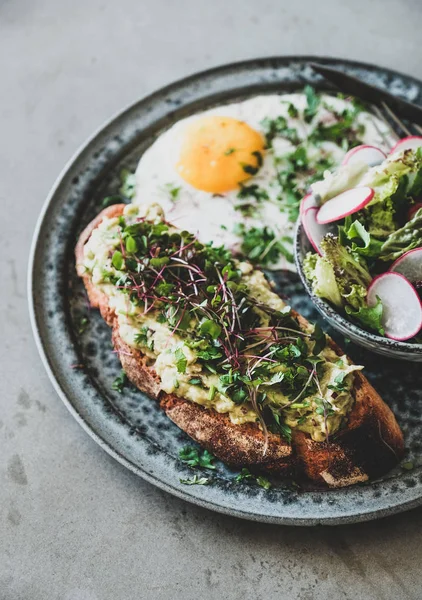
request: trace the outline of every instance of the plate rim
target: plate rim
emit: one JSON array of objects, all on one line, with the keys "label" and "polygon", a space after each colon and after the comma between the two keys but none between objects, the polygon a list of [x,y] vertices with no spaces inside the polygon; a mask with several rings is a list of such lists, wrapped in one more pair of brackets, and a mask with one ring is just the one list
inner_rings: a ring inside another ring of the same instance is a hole
[{"label": "plate rim", "polygon": [[[181,499],[216,512],[248,520],[283,525],[307,526],[320,524],[329,525],[347,524],[367,521],[406,511],[422,504],[422,494],[409,500],[377,509],[365,511],[363,507],[354,512],[350,511],[346,514],[338,516],[296,518],[276,515],[272,516],[225,506],[203,498],[191,493],[190,488],[180,489],[153,475],[131,461],[115,448],[94,429],[80,414],[67,395],[54,372],[48,352],[43,340],[38,321],[34,285],[37,252],[40,242],[40,233],[60,186],[74,165],[104,132],[117,121],[143,103],[152,102],[155,97],[170,93],[194,81],[233,70],[240,70],[249,66],[270,66],[270,62],[277,63],[279,67],[295,62],[303,64],[315,61],[331,64],[338,63],[379,73],[381,71],[389,75],[402,78],[422,89],[422,81],[410,75],[385,67],[360,61],[338,57],[307,55],[282,55],[262,57],[221,64],[211,68],[196,72],[172,82],[130,103],[100,124],[90,136],[80,144],[67,161],[54,182],[42,206],[35,225],[30,247],[27,276],[27,290],[29,317],[32,331],[41,360],[54,389],[68,410],[78,423],[98,445],[117,461],[134,473],[155,486]],[[377,485],[384,482],[373,482],[372,487]]]}]

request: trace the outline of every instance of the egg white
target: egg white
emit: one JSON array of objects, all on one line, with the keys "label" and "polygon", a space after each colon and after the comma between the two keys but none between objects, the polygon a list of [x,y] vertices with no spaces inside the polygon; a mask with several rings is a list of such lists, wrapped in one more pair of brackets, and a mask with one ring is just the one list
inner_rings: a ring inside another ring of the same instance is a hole
[{"label": "egg white", "polygon": [[[197,190],[180,177],[176,169],[187,125],[193,120],[205,116],[215,115],[231,117],[245,122],[251,127],[264,134],[262,122],[265,118],[274,119],[281,115],[286,118],[289,127],[295,127],[301,140],[305,139],[314,126],[288,116],[288,106],[291,102],[299,111],[307,107],[305,94],[285,94],[281,95],[262,95],[244,101],[216,107],[181,120],[177,122],[160,136],[141,157],[136,172],[136,195],[133,202],[140,204],[158,203],[163,207],[167,219],[179,228],[188,230],[197,235],[200,240],[218,245],[224,244],[236,252],[240,249],[242,239],[232,231],[237,223],[242,223],[248,228],[253,226],[261,228],[267,226],[279,236],[293,236],[294,223],[289,222],[287,213],[280,210],[280,202],[277,198],[282,192],[277,182],[277,172],[273,156],[281,157],[294,150],[295,146],[281,136],[273,139],[273,149],[264,153],[263,165],[257,174],[246,181],[245,185],[256,184],[267,192],[269,200],[258,204],[253,216],[245,216],[236,208],[242,201],[237,197],[238,189],[219,195]],[[374,145],[387,152],[394,141],[384,123],[368,113],[361,112],[356,119],[363,124],[365,129],[361,137],[364,143]],[[323,121],[328,125],[332,114],[322,105],[325,104],[339,111],[350,105],[344,100],[329,96],[323,96],[323,101],[314,120]],[[345,151],[333,142],[323,142],[319,147],[307,146],[308,157],[325,151],[337,163],[341,162]],[[270,268],[295,270],[294,265],[282,257]],[[172,197],[171,190],[179,187],[176,198]]]}]

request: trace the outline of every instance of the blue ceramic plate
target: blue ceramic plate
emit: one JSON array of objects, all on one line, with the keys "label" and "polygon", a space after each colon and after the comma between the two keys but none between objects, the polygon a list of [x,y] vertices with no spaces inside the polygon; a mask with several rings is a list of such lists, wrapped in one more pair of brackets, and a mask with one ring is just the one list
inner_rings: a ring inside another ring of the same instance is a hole
[{"label": "blue ceramic plate", "polygon": [[[312,59],[340,68],[413,101],[422,103],[422,83],[401,74],[365,64],[315,57],[282,57],[256,60],[220,67],[177,82],[134,104],[103,127],[72,159],[55,184],[42,211],[34,237],[29,273],[29,294],[32,325],[42,359],[55,388],[71,413],[100,446],[125,466],[155,485],[186,500],[214,510],[249,519],[275,523],[301,525],[349,523],[377,518],[422,504],[422,458],[420,452],[422,425],[422,393],[420,366],[378,357],[349,343],[346,348],[352,358],[369,366],[365,372],[384,398],[392,407],[403,429],[408,450],[407,463],[413,462],[414,468],[409,471],[400,466],[381,480],[363,486],[328,492],[299,490],[287,482],[280,482],[268,491],[256,486],[233,481],[236,474],[220,463],[211,485],[185,486],[179,481],[194,474],[177,458],[180,448],[189,441],[186,435],[168,420],[153,401],[135,389],[127,388],[122,395],[112,390],[112,382],[120,371],[118,359],[112,351],[110,331],[96,310],[89,310],[82,284],[75,275],[73,249],[79,232],[99,211],[103,197],[116,192],[119,186],[118,175],[123,167],[134,169],[140,155],[161,132],[177,120],[204,109],[260,94],[298,90],[308,82],[320,87],[320,80],[307,65]],[[313,305],[296,276],[279,276],[277,281],[280,291],[289,297],[293,306],[309,318],[317,318]],[[85,331],[80,332],[80,325],[83,318],[89,319]]]}]

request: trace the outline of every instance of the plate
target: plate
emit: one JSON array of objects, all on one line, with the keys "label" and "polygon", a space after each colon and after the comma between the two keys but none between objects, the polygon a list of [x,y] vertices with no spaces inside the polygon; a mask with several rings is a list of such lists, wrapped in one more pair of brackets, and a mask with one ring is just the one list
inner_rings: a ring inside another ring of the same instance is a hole
[{"label": "plate", "polygon": [[[156,403],[137,390],[127,388],[122,395],[112,390],[112,382],[120,371],[120,365],[111,345],[111,332],[97,311],[89,309],[82,284],[75,274],[73,250],[79,232],[99,211],[103,197],[117,192],[121,168],[134,169],[139,157],[160,133],[178,120],[198,111],[263,93],[296,91],[309,82],[322,89],[320,81],[307,64],[313,60],[339,68],[415,102],[422,103],[422,83],[405,75],[366,64],[318,57],[279,57],[262,59],[228,65],[195,75],[166,87],[126,109],[99,130],[71,160],[57,180],[45,204],[35,232],[29,268],[29,299],[32,327],[43,362],[57,392],[73,416],[101,447],[122,464],[151,483],[183,499],[210,509],[247,519],[281,524],[304,525],[348,523],[378,518],[422,504],[422,460],[419,456],[422,427],[422,388],[419,366],[378,357],[349,343],[345,347],[353,359],[367,365],[366,374],[393,409],[404,432],[408,454],[406,461],[415,463],[412,471],[399,467],[381,480],[361,486],[334,491],[300,491],[285,481],[267,491],[257,486],[234,481],[235,474],[220,462],[211,485],[183,485],[180,480],[191,476],[193,472],[178,459],[179,449],[191,441],[159,409]],[[307,317],[317,320],[316,312],[296,276],[279,276],[276,282],[281,292],[291,298],[291,304]],[[87,317],[86,331],[80,333],[81,319]]]}]

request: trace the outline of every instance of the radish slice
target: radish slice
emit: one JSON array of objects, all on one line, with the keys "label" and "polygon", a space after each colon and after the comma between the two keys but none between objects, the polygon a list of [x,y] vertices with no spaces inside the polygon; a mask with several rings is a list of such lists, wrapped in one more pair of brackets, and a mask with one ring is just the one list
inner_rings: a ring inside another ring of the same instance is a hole
[{"label": "radish slice", "polygon": [[422,208],[422,202],[418,202],[410,208],[408,212],[408,220],[410,221],[419,209]]},{"label": "radish slice", "polygon": [[416,248],[407,252],[396,260],[390,268],[390,271],[402,274],[407,279],[412,282],[422,281],[422,247]]},{"label": "radish slice", "polygon": [[361,145],[354,148],[347,152],[341,164],[343,165],[350,164],[348,165],[354,164],[358,162],[362,162],[366,164],[371,167],[381,164],[386,157],[385,153],[377,147],[369,145]]},{"label": "radish slice", "polygon": [[301,216],[305,213],[308,208],[312,207],[316,207],[317,205],[316,201],[312,193],[308,193],[301,201],[300,206],[300,214]]},{"label": "radish slice", "polygon": [[364,186],[351,189],[341,193],[328,201],[322,205],[318,212],[317,221],[320,224],[324,224],[339,220],[360,210],[366,206],[372,199],[374,195],[374,189]]},{"label": "radish slice", "polygon": [[422,146],[422,136],[408,136],[398,141],[389,153],[392,154],[396,152],[403,151],[409,149],[416,149]]},{"label": "radish slice", "polygon": [[422,326],[422,306],[418,295],[414,287],[403,275],[393,272],[387,272],[376,277],[369,286],[367,297],[367,302],[370,307],[376,305],[378,296],[383,304],[383,310],[382,323],[386,336],[397,341],[404,341],[413,337],[419,332]]},{"label": "radish slice", "polygon": [[306,234],[311,244],[316,252],[321,255],[320,244],[323,238],[328,232],[327,228],[317,223],[316,218],[319,208],[312,206],[304,211],[301,217],[302,223]]}]

